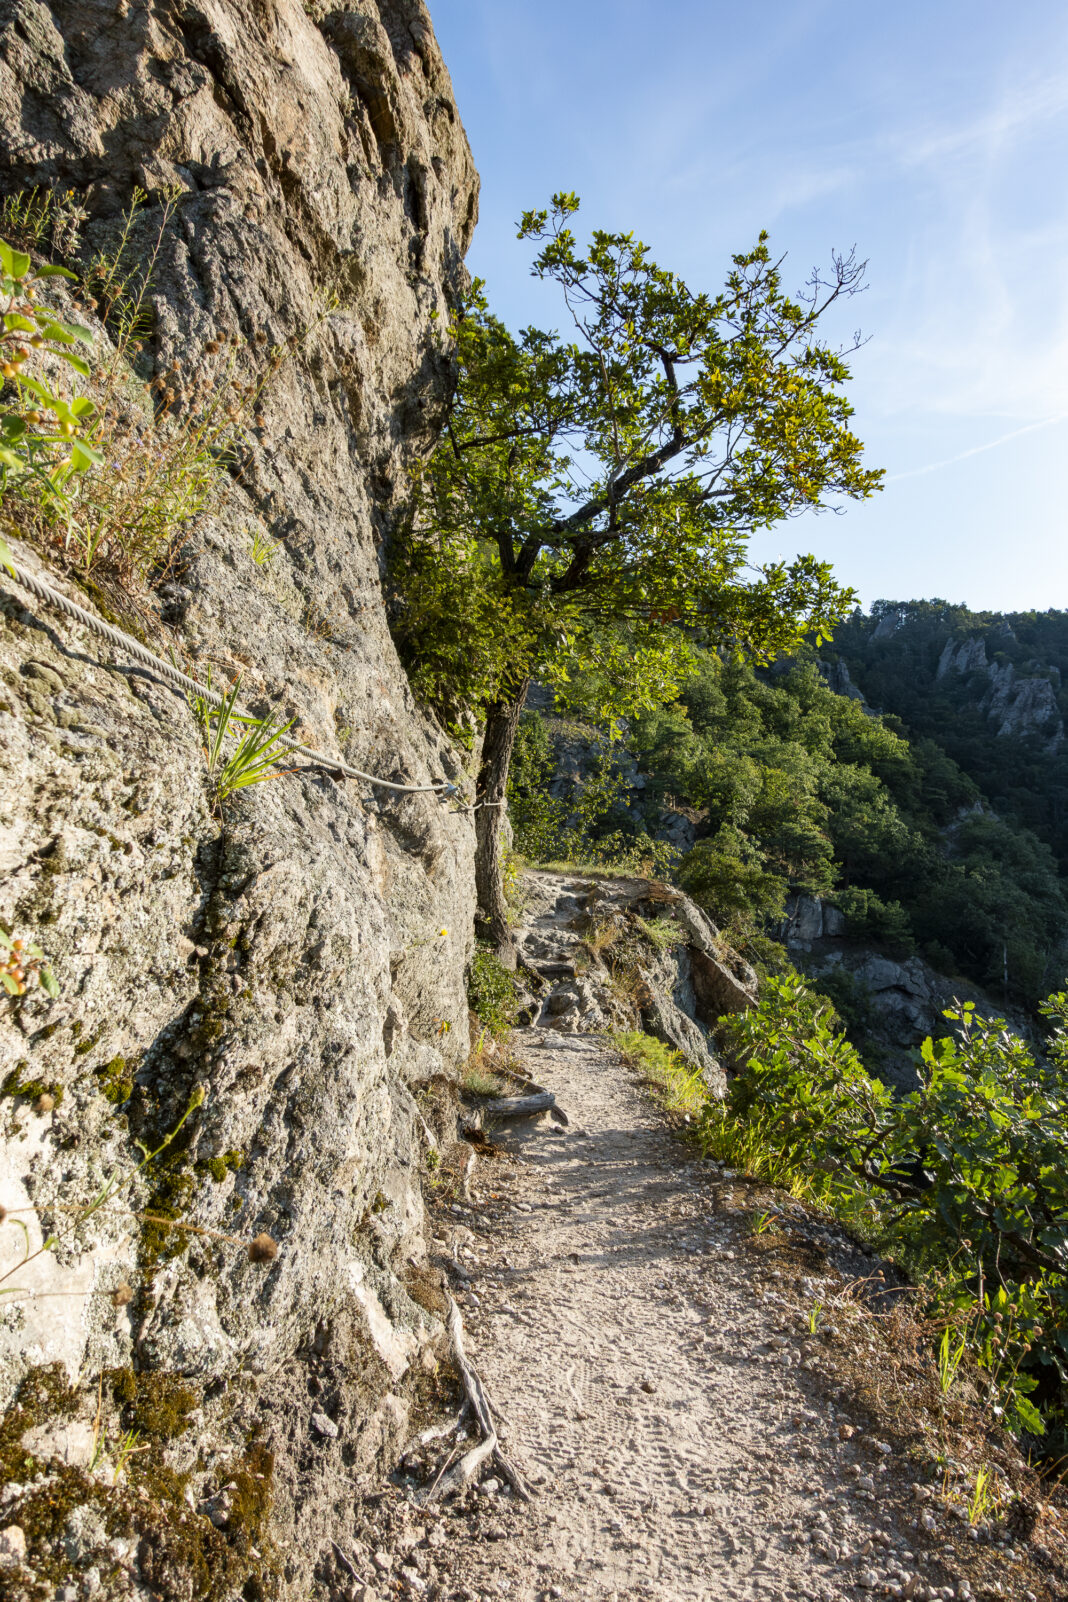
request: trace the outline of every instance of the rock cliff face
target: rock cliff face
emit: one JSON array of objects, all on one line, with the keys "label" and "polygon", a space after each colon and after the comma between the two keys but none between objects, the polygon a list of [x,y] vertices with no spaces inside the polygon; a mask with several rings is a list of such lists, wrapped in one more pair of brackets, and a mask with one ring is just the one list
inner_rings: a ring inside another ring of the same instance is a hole
[{"label": "rock cliff face", "polygon": [[1052,755],[1059,749],[1064,737],[1064,728],[1053,685],[1048,677],[1019,674],[1011,662],[989,662],[984,638],[975,637],[947,643],[939,660],[936,677],[940,680],[950,674],[982,673],[989,679],[990,689],[983,694],[980,705],[997,727],[997,737],[1036,735],[1042,739],[1046,750]]},{"label": "rock cliff face", "polygon": [[890,1085],[907,1092],[918,1085],[915,1052],[926,1036],[940,1038],[950,1029],[943,1012],[959,1002],[974,1002],[980,1017],[1005,1017],[1012,1030],[1026,1040],[1033,1034],[1026,1017],[962,978],[948,979],[919,956],[899,957],[848,938],[845,917],[838,908],[816,896],[798,895],[789,900],[786,919],[779,933],[794,964],[827,989],[846,1022],[854,1026],[863,1039],[863,1053],[867,1067]]},{"label": "rock cliff face", "polygon": [[[0,922],[44,946],[62,991],[0,1002],[0,1075],[6,1139],[0,1203],[22,1208],[32,1250],[51,1231],[59,1243],[10,1276],[0,1326],[0,1394],[17,1462],[23,1433],[68,1500],[46,1519],[27,1506],[28,1566],[54,1580],[72,1565],[127,1575],[117,1593],[191,1597],[194,1572],[219,1596],[261,1596],[273,1549],[284,1594],[305,1599],[317,1592],[360,1474],[405,1432],[413,1376],[432,1366],[442,1329],[421,1291],[420,1161],[467,1038],[464,980],[473,917],[470,819],[432,796],[394,797],[308,769],[278,777],[213,813],[196,725],[183,699],[4,586],[0,590]],[[237,338],[237,377],[250,379],[257,345],[293,345],[266,392],[245,471],[192,530],[148,630],[218,678],[243,671],[246,701],[295,719],[307,742],[389,779],[416,784],[461,776],[462,757],[416,709],[389,637],[381,596],[380,555],[413,461],[430,447],[452,377],[438,318],[461,285],[478,184],[442,60],[421,0],[314,6],[291,0],[192,0],[150,8],[123,0],[12,0],[0,7],[0,108],[7,194],[37,185],[72,191],[84,214],[82,252],[109,247],[137,185],[149,195],[134,242],[149,249],[167,189],[180,198],[160,245],[141,375],[210,370],[219,340]],[[145,1445],[164,1441],[176,1501],[123,1502],[107,1532],[77,1504],[99,1501],[115,1466],[106,1456],[90,1493],[96,1401],[64,1385],[104,1369],[100,1418],[111,1442],[137,1412]],[[165,1426],[144,1402],[181,1376],[181,1404]],[[10,1217],[0,1228],[1,1274],[22,1255],[23,1236]],[[241,1243],[264,1231],[278,1244],[277,1259],[253,1263]],[[157,1159],[139,1171],[141,1148],[158,1148],[202,1091],[205,1097]],[[278,546],[268,568],[249,556],[253,529]],[[26,1402],[46,1364],[53,1409]],[[78,1212],[110,1183],[108,1200],[80,1223]],[[168,1230],[158,1218],[176,1218],[217,1234]]]}]

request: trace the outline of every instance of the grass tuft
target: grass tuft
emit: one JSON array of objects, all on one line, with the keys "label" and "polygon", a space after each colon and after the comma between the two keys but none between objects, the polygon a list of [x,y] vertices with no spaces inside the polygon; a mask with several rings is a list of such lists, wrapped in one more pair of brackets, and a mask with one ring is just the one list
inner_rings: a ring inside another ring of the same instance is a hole
[{"label": "grass tuft", "polygon": [[610,1037],[623,1062],[642,1073],[648,1084],[658,1092],[657,1099],[667,1112],[686,1117],[695,1117],[705,1107],[708,1097],[701,1071],[687,1062],[682,1052],[669,1047],[656,1038],[638,1030],[617,1032]]}]

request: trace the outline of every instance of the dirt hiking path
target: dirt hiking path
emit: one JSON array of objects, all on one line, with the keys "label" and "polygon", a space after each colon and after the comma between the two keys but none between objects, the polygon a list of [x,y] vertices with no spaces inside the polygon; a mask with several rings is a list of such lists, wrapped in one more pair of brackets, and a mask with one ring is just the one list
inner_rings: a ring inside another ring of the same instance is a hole
[{"label": "dirt hiking path", "polygon": [[[915,1554],[910,1539],[919,1509],[903,1463],[852,1425],[822,1380],[802,1369],[804,1340],[782,1297],[756,1287],[729,1174],[710,1185],[708,1163],[696,1164],[604,1040],[525,1029],[513,1037],[524,1069],[554,1093],[573,1122],[565,1131],[547,1117],[495,1137],[513,1159],[480,1168],[481,1184],[504,1204],[492,1223],[472,1211],[452,1236],[470,1287],[462,1297],[472,1354],[503,1417],[502,1439],[536,1484],[537,1500],[524,1510],[493,1480],[476,1494],[481,1516],[458,1527],[435,1554],[437,1570],[451,1577],[441,1596],[597,1599],[644,1597],[673,1602],[738,1602],[887,1595],[971,1597],[967,1582],[949,1587],[945,1568]],[[805,1285],[818,1298],[820,1280]]]},{"label": "dirt hiking path", "polygon": [[[921,1602],[999,1598],[1049,1602],[1057,1591],[1030,1592],[1009,1539],[981,1551],[969,1538],[966,1512],[943,1501],[931,1476],[906,1458],[907,1428],[892,1443],[875,1435],[836,1353],[847,1347],[881,1394],[879,1367],[892,1355],[845,1303],[873,1292],[878,1265],[829,1222],[778,1195],[786,1250],[751,1235],[757,1198],[732,1171],[695,1158],[604,1035],[604,1000],[590,990],[581,956],[581,912],[606,893],[577,875],[528,874],[522,960],[550,984],[534,1025],[514,1031],[509,1050],[529,1079],[552,1091],[571,1122],[564,1128],[548,1115],[505,1124],[470,1178],[469,1205],[438,1203],[434,1249],[462,1309],[470,1357],[486,1383],[504,1447],[535,1489],[526,1505],[495,1477],[442,1505],[419,1506],[443,1461],[439,1444],[407,1457],[396,1483],[375,1499],[356,1535],[360,1571],[376,1578],[345,1590],[347,1602],[416,1596],[432,1601],[621,1602],[794,1602],[894,1596]],[[814,1339],[809,1313],[820,1304],[824,1321]]]}]

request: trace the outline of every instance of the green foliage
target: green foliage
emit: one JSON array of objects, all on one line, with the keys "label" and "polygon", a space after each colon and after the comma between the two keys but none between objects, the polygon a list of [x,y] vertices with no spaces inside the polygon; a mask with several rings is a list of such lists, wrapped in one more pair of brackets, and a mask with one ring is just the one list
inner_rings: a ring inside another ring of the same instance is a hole
[{"label": "green foliage", "polygon": [[504,1094],[506,1088],[505,1083],[499,1076],[476,1066],[469,1066],[464,1073],[462,1084],[463,1091],[470,1095],[482,1097],[498,1097]]},{"label": "green foliage", "polygon": [[876,941],[901,954],[910,954],[915,951],[916,944],[908,914],[898,901],[885,901],[874,889],[851,885],[834,891],[834,902],[845,915],[848,934],[857,941]]},{"label": "green foliage", "polygon": [[[150,292],[159,254],[177,204],[177,192],[165,191],[152,217],[144,211],[146,196],[136,188],[113,242],[84,261],[76,257],[78,208],[67,198],[36,191],[3,204],[20,238],[39,249],[47,233],[80,269],[32,265],[29,256],[0,241],[0,296],[7,304],[0,341],[0,370],[6,382],[0,419],[0,488],[9,525],[46,547],[53,558],[91,573],[105,572],[125,584],[149,578],[165,567],[189,525],[209,507],[237,458],[265,386],[285,355],[284,347],[266,348],[249,384],[236,377],[237,352],[228,338],[209,339],[195,371],[176,360],[146,388],[135,377],[136,360],[154,320]],[[58,275],[78,281],[78,292],[107,327],[113,344],[93,373],[77,347],[91,342],[89,330],[64,319],[40,298],[41,281]],[[92,397],[58,385],[45,358],[61,359],[92,384]],[[10,551],[0,543],[0,560],[10,567]]]},{"label": "green foliage", "polygon": [[73,190],[62,191],[34,186],[4,195],[0,201],[0,232],[25,250],[39,250],[58,255],[68,254],[75,248],[79,229],[87,214]]},{"label": "green foliage", "polygon": [[21,939],[0,927],[0,985],[8,996],[17,997],[38,986],[54,999],[60,994],[59,984],[42,948],[34,942]]},{"label": "green foliage", "polygon": [[[281,770],[276,766],[286,752],[285,737],[294,720],[278,726],[269,716],[259,718],[236,712],[236,707],[241,681],[238,677],[224,695],[218,708],[203,697],[191,697],[191,705],[203,733],[205,757],[216,800],[221,805],[239,790],[278,777]],[[235,738],[238,742],[228,749],[226,742]]]},{"label": "green foliage", "polygon": [[700,904],[714,910],[717,920],[733,935],[744,935],[766,921],[781,919],[785,910],[787,882],[761,865],[761,854],[750,846],[736,828],[725,824],[712,839],[699,842],[679,864],[676,876],[680,886]]},{"label": "green foliage", "polygon": [[876,1022],[877,1016],[871,989],[846,967],[833,967],[820,973],[816,987],[832,1004],[835,1013],[845,1026],[847,1036],[851,1043],[859,1047],[863,1044]]},{"label": "green foliage", "polygon": [[868,699],[904,719],[914,746],[926,742],[940,749],[956,780],[942,772],[931,776],[931,804],[940,806],[941,821],[952,825],[958,808],[973,805],[980,793],[1005,817],[1030,830],[1053,851],[1063,874],[1068,868],[1068,744],[1052,745],[1053,727],[1028,734],[1001,733],[989,710],[990,678],[986,671],[938,673],[945,647],[972,641],[982,644],[988,663],[1023,676],[1049,680],[1052,703],[1064,717],[1068,711],[1068,611],[1010,613],[978,612],[941,600],[904,602],[878,601],[867,616],[857,613],[835,631],[834,645]]},{"label": "green foliage", "polygon": [[688,1117],[700,1112],[706,1100],[706,1091],[701,1071],[687,1062],[682,1052],[668,1046],[660,1040],[639,1030],[616,1032],[610,1038],[624,1063],[638,1071],[659,1093],[658,1098],[666,1110]]},{"label": "green foliage", "polygon": [[555,775],[554,755],[545,720],[535,712],[527,712],[520,718],[512,753],[508,789],[508,807],[517,849],[529,860],[539,862],[554,860],[566,855],[561,846],[569,810],[567,801],[552,795],[549,790]]},{"label": "green foliage", "polygon": [[[1043,1424],[1029,1396],[1038,1389],[1044,1413],[1059,1419],[1068,1398],[1068,1105],[1063,1076],[1068,1064],[1068,995],[1053,995],[1043,1009],[1053,1022],[1048,1068],[999,1020],[981,1020],[969,1003],[946,1012],[955,1034],[922,1045],[919,1089],[898,1099],[868,1075],[855,1050],[835,1026],[829,1006],[796,977],[766,981],[760,1005],[728,1026],[745,1067],[731,1087],[729,1107],[706,1114],[705,1139],[711,1149],[722,1143],[724,1121],[759,1130],[760,1147],[786,1172],[808,1183],[815,1194],[853,1220],[867,1219],[870,1228],[924,1278],[934,1305],[944,1310],[1003,1393],[1013,1420],[1037,1433]],[[956,1352],[956,1334],[946,1352]]]},{"label": "green foliage", "polygon": [[62,394],[57,380],[47,379],[40,367],[41,356],[60,361],[81,377],[89,377],[90,366],[77,347],[92,345],[91,332],[81,325],[64,320],[41,294],[41,285],[57,275],[71,280],[75,275],[60,266],[34,267],[29,255],[0,239],[0,303],[3,307],[0,334],[0,373],[5,381],[0,418],[0,497],[24,480],[34,480],[47,505],[60,512],[69,504],[68,493],[72,480],[103,460],[100,452],[89,439],[97,407],[73,387]]},{"label": "green foliage", "polygon": [[469,1005],[478,1018],[481,1025],[494,1039],[506,1039],[514,1023],[516,1012],[516,983],[514,975],[504,966],[495,952],[486,945],[478,945],[468,973],[467,986]]},{"label": "green foliage", "polygon": [[572,327],[567,336],[530,327],[513,336],[491,311],[477,282],[452,325],[461,379],[440,448],[416,474],[412,524],[393,546],[393,629],[415,688],[455,728],[468,713],[513,701],[533,672],[565,698],[576,671],[597,685],[600,715],[612,719],[671,698],[691,656],[685,625],[700,622],[718,640],[767,658],[797,645],[806,629],[828,632],[852,599],[832,581],[828,565],[809,557],[754,569],[746,560],[747,539],[756,530],[841,497],[866,497],[878,487],[880,474],[864,470],[842,390],[850,374],[843,357],[819,339],[818,325],[829,307],[859,290],[862,270],[852,259],[835,258],[829,282],[815,276],[799,301],[786,296],[763,234],[754,249],[736,257],[720,294],[694,293],[629,234],[595,232],[583,254],[569,225],[579,202],[560,193],[547,211],[526,213],[519,235],[538,246],[533,272],[555,284]]},{"label": "green foliage", "polygon": [[518,851],[529,860],[544,864],[564,863],[665,876],[678,854],[669,846],[627,826],[626,810],[622,803],[626,788],[611,741],[599,751],[582,777],[568,783],[562,796],[550,793],[555,776],[555,761],[547,724],[537,712],[521,716],[513,750],[508,789],[509,814]]},{"label": "green foliage", "polygon": [[249,537],[249,554],[253,562],[259,567],[270,568],[279,549],[279,543],[270,539],[262,527],[257,525],[252,531]]},{"label": "green foliage", "polygon": [[636,715],[626,737],[646,777],[646,815],[672,797],[704,814],[706,835],[677,869],[678,881],[740,939],[775,921],[788,891],[828,896],[845,914],[850,937],[879,942],[898,955],[922,950],[937,967],[1001,989],[1008,967],[1010,997],[1033,1005],[1068,962],[1068,903],[1049,850],[1026,830],[985,813],[956,816],[962,798],[976,799],[973,784],[931,741],[907,742],[893,720],[867,714],[857,701],[831,691],[809,651],[765,674],[699,649],[676,703]]},{"label": "green foliage", "polygon": [[687,933],[671,917],[663,917],[647,920],[635,915],[634,924],[647,942],[660,952],[665,952],[687,942]]}]

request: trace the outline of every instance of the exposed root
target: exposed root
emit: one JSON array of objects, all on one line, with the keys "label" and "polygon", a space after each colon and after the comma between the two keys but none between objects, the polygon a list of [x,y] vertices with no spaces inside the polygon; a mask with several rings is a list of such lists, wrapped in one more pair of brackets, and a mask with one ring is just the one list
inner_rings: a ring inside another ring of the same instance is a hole
[{"label": "exposed root", "polygon": [[491,1457],[516,1494],[524,1501],[531,1501],[531,1495],[518,1470],[501,1448],[488,1399],[481,1381],[469,1364],[464,1350],[462,1318],[456,1302],[450,1298],[449,1331],[455,1361],[461,1377],[468,1402],[483,1436],[482,1440],[446,1473],[440,1473],[422,1499],[427,1505],[465,1488],[476,1479],[484,1463]]}]

